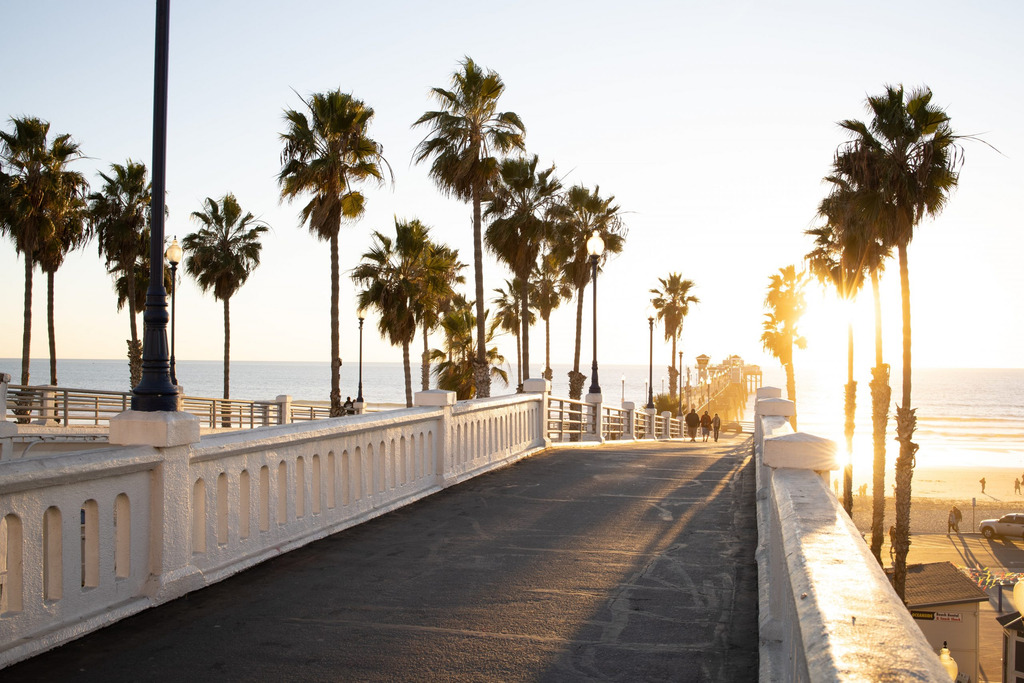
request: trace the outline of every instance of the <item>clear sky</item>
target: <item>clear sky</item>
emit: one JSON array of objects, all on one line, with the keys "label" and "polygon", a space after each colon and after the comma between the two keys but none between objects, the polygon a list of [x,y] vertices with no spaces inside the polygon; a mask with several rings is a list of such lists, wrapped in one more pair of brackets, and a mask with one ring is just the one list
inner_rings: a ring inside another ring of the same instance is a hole
[{"label": "clear sky", "polygon": [[[298,96],[336,88],[352,93],[377,111],[371,131],[394,170],[394,186],[367,189],[367,214],[358,224],[342,228],[341,267],[346,275],[369,245],[371,231],[393,232],[393,217],[418,218],[472,263],[471,207],[441,195],[411,154],[425,132],[410,125],[434,104],[427,91],[445,85],[465,54],[500,73],[507,87],[500,108],[517,112],[526,125],[528,151],[557,166],[566,183],[596,184],[620,203],[629,231],[624,253],[609,261],[599,281],[599,361],[646,364],[650,289],[672,271],[694,280],[700,301],[685,321],[682,346],[686,364],[703,352],[717,360],[733,353],[767,365],[759,340],[768,275],[803,258],[834,150],[845,138],[836,121],[867,116],[863,101],[889,83],[930,87],[960,133],[980,135],[1000,151],[969,142],[959,187],[942,216],[920,226],[910,249],[915,366],[1023,367],[1023,229],[1018,197],[1023,186],[1024,130],[1021,126],[1024,6],[1016,2],[961,3],[861,2],[522,2],[518,3],[270,1],[208,2],[173,0],[171,10],[166,232],[179,238],[196,229],[188,214],[228,191],[274,229],[265,236],[262,263],[231,303],[233,360],[329,360],[329,249],[297,224],[298,204],[279,203],[282,110],[303,106]],[[99,189],[98,171],[130,158],[151,164],[154,3],[132,0],[42,1],[6,4],[0,117],[40,116],[76,138],[89,158],[76,164]],[[58,355],[67,358],[123,358],[130,329],[93,243],[70,257],[56,279]],[[177,358],[220,359],[223,341],[222,306],[185,278],[177,291]],[[9,241],[0,242],[0,357],[21,357],[23,266]],[[803,327],[811,345],[796,361],[844,368],[845,334],[833,299],[815,293]],[[883,279],[887,360],[899,364],[899,272],[894,261]],[[342,356],[347,364],[357,359],[355,288],[345,274],[341,288]],[[566,304],[553,315],[552,361],[571,363],[575,306]],[[36,276],[32,357],[46,358],[45,278]],[[871,365],[870,300],[858,306],[860,365]],[[402,352],[377,339],[369,320],[365,359],[400,362]],[[488,257],[485,267],[487,296],[510,275]],[[585,306],[582,367],[590,365],[590,291]],[[531,333],[534,376],[543,366],[543,330]],[[669,348],[657,333],[655,363],[668,364]],[[32,381],[45,381],[45,364],[32,364]],[[514,358],[514,340],[503,337],[503,352]]]}]

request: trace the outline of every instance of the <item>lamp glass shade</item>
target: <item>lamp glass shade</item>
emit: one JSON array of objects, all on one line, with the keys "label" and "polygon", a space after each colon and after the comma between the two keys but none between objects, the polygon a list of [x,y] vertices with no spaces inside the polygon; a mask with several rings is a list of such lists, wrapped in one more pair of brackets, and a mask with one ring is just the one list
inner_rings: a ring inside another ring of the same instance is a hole
[{"label": "lamp glass shade", "polygon": [[944,647],[940,649],[939,658],[941,664],[949,676],[951,680],[955,681],[959,672],[958,669],[958,665],[951,655],[949,650],[944,643]]},{"label": "lamp glass shade", "polygon": [[604,242],[598,231],[595,230],[587,241],[587,251],[589,255],[598,257],[602,255],[604,251]]},{"label": "lamp glass shade", "polygon": [[171,244],[165,251],[165,257],[169,263],[176,265],[180,263],[182,258],[182,249],[176,239],[175,237]]}]

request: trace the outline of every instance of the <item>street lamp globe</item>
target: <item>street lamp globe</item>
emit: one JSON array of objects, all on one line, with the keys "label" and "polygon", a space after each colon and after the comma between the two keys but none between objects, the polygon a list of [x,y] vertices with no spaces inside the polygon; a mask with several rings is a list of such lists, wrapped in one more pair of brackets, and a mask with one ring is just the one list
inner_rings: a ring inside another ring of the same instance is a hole
[{"label": "street lamp globe", "polygon": [[177,266],[181,261],[183,252],[181,247],[175,237],[165,251],[165,257],[172,266]]},{"label": "street lamp globe", "polygon": [[604,242],[599,233],[599,231],[595,230],[587,241],[587,252],[590,257],[599,257],[603,254],[605,246]]}]

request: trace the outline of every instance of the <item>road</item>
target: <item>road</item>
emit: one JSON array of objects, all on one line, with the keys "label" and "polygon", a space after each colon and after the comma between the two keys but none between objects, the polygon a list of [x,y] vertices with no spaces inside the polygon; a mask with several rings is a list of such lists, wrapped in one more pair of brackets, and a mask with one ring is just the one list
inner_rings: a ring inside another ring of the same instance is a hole
[{"label": "road", "polygon": [[603,679],[658,681],[756,680],[758,667],[755,492],[748,437],[727,436],[718,444],[674,442],[607,445],[589,449],[555,449],[442,492],[415,504],[277,558],[213,586],[145,612],[1,672],[7,681],[92,681],[569,681]]}]

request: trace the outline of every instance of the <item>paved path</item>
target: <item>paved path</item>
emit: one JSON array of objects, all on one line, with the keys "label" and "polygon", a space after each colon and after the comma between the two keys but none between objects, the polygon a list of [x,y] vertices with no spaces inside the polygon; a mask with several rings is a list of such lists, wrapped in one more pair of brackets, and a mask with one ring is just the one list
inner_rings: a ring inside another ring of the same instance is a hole
[{"label": "paved path", "polygon": [[569,681],[592,680],[707,681],[757,680],[758,657],[754,485],[748,437],[730,436],[717,443],[612,444],[593,449],[557,449],[449,489],[413,505],[292,552],[211,587],[146,612],[1,672],[5,681],[97,681]]}]

